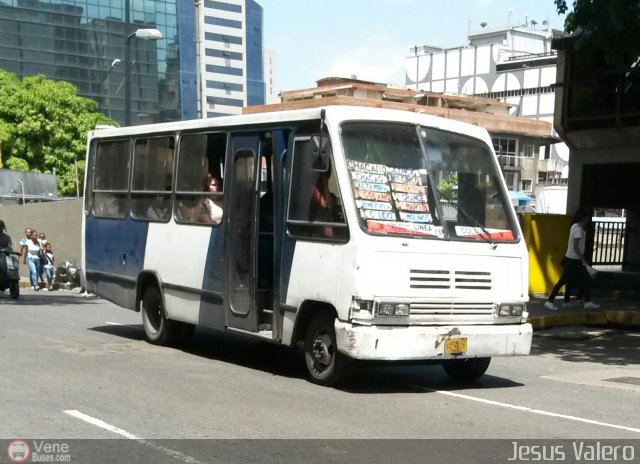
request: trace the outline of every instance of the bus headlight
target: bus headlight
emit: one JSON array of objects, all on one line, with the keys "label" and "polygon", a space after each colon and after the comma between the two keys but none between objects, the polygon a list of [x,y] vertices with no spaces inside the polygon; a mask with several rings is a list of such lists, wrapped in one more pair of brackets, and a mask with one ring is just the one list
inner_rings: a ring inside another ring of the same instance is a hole
[{"label": "bus headlight", "polygon": [[526,306],[524,303],[508,304],[503,303],[498,305],[497,312],[497,316],[521,316],[525,310]]},{"label": "bus headlight", "polygon": [[371,300],[366,300],[354,297],[353,296],[351,307],[351,311],[352,315],[356,315],[353,313],[363,313],[361,312],[367,313],[370,318],[373,312],[374,302]]},{"label": "bus headlight", "polygon": [[409,316],[409,305],[404,303],[392,303],[384,302],[378,304],[376,312],[378,316],[384,317],[403,316]]}]

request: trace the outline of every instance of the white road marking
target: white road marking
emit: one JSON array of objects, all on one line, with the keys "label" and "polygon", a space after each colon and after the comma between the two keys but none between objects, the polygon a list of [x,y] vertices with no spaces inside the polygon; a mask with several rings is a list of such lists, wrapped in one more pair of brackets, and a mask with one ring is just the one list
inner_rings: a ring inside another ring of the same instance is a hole
[{"label": "white road marking", "polygon": [[161,452],[176,459],[189,464],[204,464],[195,458],[174,450],[159,445],[149,440],[143,439],[122,429],[114,426],[94,417],[85,414],[76,410],[66,410],[62,412],[91,424],[122,436],[129,439],[135,440],[141,444]]},{"label": "white road marking", "polygon": [[112,325],[116,325],[121,326],[126,325],[118,322],[112,322],[108,321],[104,323],[107,323],[105,324]]},{"label": "white road marking", "polygon": [[126,438],[136,440],[140,440],[140,438],[124,430],[111,425],[101,420],[88,415],[82,413],[76,410],[65,410],[64,413],[72,416],[91,424],[109,431],[123,436]]},{"label": "white road marking", "polygon": [[560,418],[599,426],[624,430],[637,433],[640,433],[640,428],[637,428],[603,422],[575,416],[568,415],[537,409],[495,401],[447,391],[435,390],[422,386],[414,385],[414,387],[428,391],[448,396],[474,401],[490,405],[512,409],[530,413]]}]

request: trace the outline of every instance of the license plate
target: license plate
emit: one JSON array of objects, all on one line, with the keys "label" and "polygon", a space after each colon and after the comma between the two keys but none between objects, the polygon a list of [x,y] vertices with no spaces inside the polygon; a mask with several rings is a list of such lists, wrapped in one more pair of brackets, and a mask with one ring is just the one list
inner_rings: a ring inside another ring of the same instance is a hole
[{"label": "license plate", "polygon": [[467,352],[467,338],[454,338],[445,340],[444,349],[444,354],[461,354]]}]

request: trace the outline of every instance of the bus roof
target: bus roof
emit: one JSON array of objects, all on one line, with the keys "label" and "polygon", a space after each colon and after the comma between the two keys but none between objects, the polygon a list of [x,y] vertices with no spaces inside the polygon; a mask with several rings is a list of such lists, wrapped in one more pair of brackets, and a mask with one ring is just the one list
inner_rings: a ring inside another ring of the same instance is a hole
[{"label": "bus roof", "polygon": [[240,126],[271,124],[284,124],[291,122],[320,119],[323,110],[328,121],[335,118],[339,120],[347,119],[356,120],[393,121],[427,125],[447,130],[466,133],[472,136],[484,139],[489,138],[486,130],[477,126],[454,120],[426,114],[400,110],[347,105],[335,105],[313,108],[266,112],[250,114],[225,116],[211,118],[169,122],[118,128],[97,128],[89,133],[90,138],[114,137],[187,130],[225,128]]}]

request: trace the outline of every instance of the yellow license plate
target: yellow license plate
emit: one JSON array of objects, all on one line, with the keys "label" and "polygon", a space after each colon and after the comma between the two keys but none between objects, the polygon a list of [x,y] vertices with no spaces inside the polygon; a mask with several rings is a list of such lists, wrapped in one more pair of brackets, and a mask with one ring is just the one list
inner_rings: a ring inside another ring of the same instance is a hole
[{"label": "yellow license plate", "polygon": [[461,354],[467,352],[467,338],[454,338],[445,340],[444,349],[444,354]]}]

